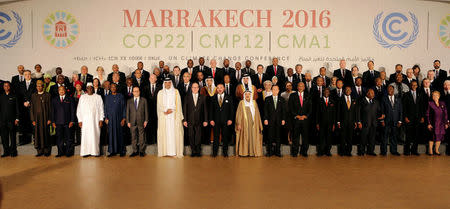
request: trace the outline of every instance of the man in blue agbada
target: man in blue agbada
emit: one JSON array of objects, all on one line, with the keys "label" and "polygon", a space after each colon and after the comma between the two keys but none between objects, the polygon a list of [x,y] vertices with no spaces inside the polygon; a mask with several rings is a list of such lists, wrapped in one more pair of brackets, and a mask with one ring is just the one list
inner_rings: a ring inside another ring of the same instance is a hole
[{"label": "man in blue agbada", "polygon": [[123,126],[125,125],[126,115],[125,101],[123,95],[117,92],[117,85],[113,82],[110,87],[111,94],[107,95],[105,98],[105,122],[108,126],[108,136],[109,134],[108,152],[111,153],[107,156],[110,157],[120,154],[121,157],[124,157],[126,153],[126,148],[124,143],[123,134]]}]

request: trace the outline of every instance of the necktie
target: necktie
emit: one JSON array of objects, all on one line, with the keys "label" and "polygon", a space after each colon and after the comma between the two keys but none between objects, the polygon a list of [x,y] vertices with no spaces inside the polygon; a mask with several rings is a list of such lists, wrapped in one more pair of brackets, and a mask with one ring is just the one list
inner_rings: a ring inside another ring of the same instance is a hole
[{"label": "necktie", "polygon": [[394,107],[394,101],[393,96],[390,96],[391,104],[392,107]]},{"label": "necktie", "polygon": [[259,75],[259,79],[260,85],[262,82],[262,77],[260,73]]},{"label": "necktie", "polygon": [[154,84],[152,84],[151,92],[153,96],[154,93]]},{"label": "necktie", "polygon": [[63,97],[61,97],[61,104],[63,101]]},{"label": "necktie", "polygon": [[322,89],[323,88],[319,87],[319,94],[321,98],[322,96]]},{"label": "necktie", "polygon": [[212,74],[213,72],[213,78],[215,78],[215,69],[214,67]]},{"label": "necktie", "polygon": [[429,93],[428,89],[426,89],[426,93],[428,97],[430,96]]},{"label": "necktie", "polygon": [[343,69],[341,69],[341,73],[343,78],[345,78],[345,70]]},{"label": "necktie", "polygon": [[185,92],[189,91],[188,90],[188,84],[185,84]]},{"label": "necktie", "polygon": [[236,78],[239,82],[240,78],[241,72],[242,71],[238,70],[237,78]]},{"label": "necktie", "polygon": [[328,98],[325,98],[325,102],[327,107],[328,107]]},{"label": "necktie", "polygon": [[200,71],[203,71],[203,66],[200,66]]},{"label": "necktie", "polygon": [[277,74],[277,66],[274,66],[274,71],[276,77]]},{"label": "necktie", "polygon": [[27,80],[26,84],[26,88],[28,91],[29,87],[29,83],[30,84]]},{"label": "necktie", "polygon": [[23,80],[23,76],[19,76],[20,79],[19,79],[21,83]]},{"label": "necktie", "polygon": [[350,104],[350,99],[347,95],[346,97],[348,110],[349,108],[350,110],[351,102]]},{"label": "necktie", "polygon": [[198,95],[196,93],[194,96],[194,106],[197,106]]},{"label": "necktie", "polygon": [[374,77],[374,73],[372,69],[370,72],[371,72],[371,76]]},{"label": "necktie", "polygon": [[223,96],[219,95],[219,106],[222,107],[222,101],[223,103],[222,97]]},{"label": "necktie", "polygon": [[277,98],[275,97],[273,97],[274,104],[275,110],[277,107]]},{"label": "necktie", "polygon": [[399,94],[401,98],[403,92],[402,89],[402,84],[400,83],[396,85],[398,85],[398,96]]},{"label": "necktie", "polygon": [[358,87],[358,94],[360,97],[361,94],[360,87]]},{"label": "necktie", "polygon": [[328,86],[326,84],[326,81],[325,76],[322,76],[324,82],[324,86]]},{"label": "necktie", "polygon": [[134,102],[135,106],[136,111],[138,108],[137,97]]},{"label": "necktie", "polygon": [[85,83],[86,83],[86,78],[85,80],[86,76],[84,74],[82,77],[82,82]]},{"label": "necktie", "polygon": [[301,107],[303,107],[303,99],[301,94],[299,95],[300,103]]},{"label": "necktie", "polygon": [[226,84],[226,94],[230,95],[229,94],[229,84]]},{"label": "necktie", "polygon": [[412,93],[413,96],[413,100],[415,104],[416,102],[416,94],[414,90]]}]

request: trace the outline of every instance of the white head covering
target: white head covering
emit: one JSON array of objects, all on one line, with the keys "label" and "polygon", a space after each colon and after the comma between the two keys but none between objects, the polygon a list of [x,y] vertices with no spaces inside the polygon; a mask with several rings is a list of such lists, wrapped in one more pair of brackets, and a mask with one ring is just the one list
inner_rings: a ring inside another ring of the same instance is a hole
[{"label": "white head covering", "polygon": [[244,78],[247,77],[248,77],[248,87],[250,92],[253,93],[252,82],[250,78],[250,75],[245,75],[247,76],[242,77],[241,82],[244,88],[245,88]]},{"label": "white head covering", "polygon": [[175,97],[175,90],[173,86],[172,82],[170,79],[166,79],[164,82],[164,84],[168,82],[169,82],[172,84],[170,88],[168,90],[164,85],[162,92],[163,99],[163,103],[165,111],[169,110],[167,109],[172,109],[174,110],[176,106]]},{"label": "white head covering", "polygon": [[214,81],[215,80],[211,77],[207,77],[205,80],[205,84],[207,88],[208,86],[207,85],[207,81],[209,80],[213,80],[212,81],[211,89],[214,90],[215,86],[216,88]]},{"label": "white head covering", "polygon": [[[254,102],[252,96],[252,92],[250,91],[245,91],[244,94],[244,99],[243,99],[245,107],[249,107],[252,115],[253,121],[255,116],[255,111]],[[245,95],[246,93],[250,93],[250,101],[248,101],[245,99]]]},{"label": "white head covering", "polygon": [[88,82],[86,85],[86,87],[92,86],[93,88],[93,83],[92,82]]}]

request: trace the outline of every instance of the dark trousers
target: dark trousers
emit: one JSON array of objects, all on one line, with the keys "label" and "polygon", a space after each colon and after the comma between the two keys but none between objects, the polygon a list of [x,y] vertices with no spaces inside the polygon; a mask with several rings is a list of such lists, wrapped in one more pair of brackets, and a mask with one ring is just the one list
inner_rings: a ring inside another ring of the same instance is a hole
[{"label": "dark trousers", "polygon": [[[281,125],[274,125],[276,124],[267,126],[269,128],[265,129],[268,131],[267,145],[266,143],[267,152],[269,155],[276,154],[280,154],[281,139],[280,134],[282,127]],[[273,144],[275,144],[275,147],[273,147]]]},{"label": "dark trousers", "polygon": [[400,128],[396,126],[392,123],[388,124],[386,124],[385,131],[385,136],[380,147],[380,151],[382,154],[386,154],[387,152],[387,145],[389,142],[390,148],[390,153],[396,153],[397,151],[397,146],[399,138]]},{"label": "dark trousers", "polygon": [[5,125],[1,126],[1,135],[4,152],[4,154],[17,154],[16,135],[16,127],[13,122],[12,124]]},{"label": "dark trousers", "polygon": [[341,135],[340,145],[342,154],[351,154],[352,150],[352,144],[354,128],[354,123],[341,123],[340,135]]},{"label": "dark trousers", "polygon": [[302,145],[300,150],[300,154],[307,154],[307,152],[309,148],[309,124],[307,120],[299,121],[301,120],[295,120],[294,123],[293,137],[292,141],[291,154],[292,156],[296,156],[299,152],[300,139],[300,135],[302,138]]},{"label": "dark trousers", "polygon": [[72,138],[74,142],[74,145],[80,145],[81,143],[81,129],[78,124],[78,122],[76,122],[72,127],[72,135],[71,139]]},{"label": "dark trousers", "polygon": [[217,124],[217,122],[213,128],[214,133],[213,150],[213,155],[217,155],[219,147],[220,134],[221,136],[222,134],[222,150],[224,155],[228,155],[228,151],[229,139],[230,138],[229,133],[229,127],[225,124]]},{"label": "dark trousers", "polygon": [[69,156],[74,154],[74,146],[71,130],[68,125],[69,124],[59,124],[61,125],[56,125],[56,133],[57,141],[58,155],[65,155]]},{"label": "dark trousers", "polygon": [[332,141],[332,136],[333,132],[332,127],[334,125],[330,124],[322,124],[320,125],[319,134],[319,144],[317,152],[319,155],[323,154],[327,154],[331,153]]},{"label": "dark trousers", "polygon": [[361,132],[361,139],[358,148],[358,153],[361,154],[370,153],[374,153],[375,144],[376,126],[364,126],[364,123]]},{"label": "dark trousers", "polygon": [[410,121],[410,123],[407,123],[406,126],[406,140],[404,146],[404,154],[418,153],[418,147],[420,130],[419,121]]},{"label": "dark trousers", "polygon": [[[140,126],[132,126],[130,127],[131,137],[131,141],[133,153],[135,153],[139,151],[141,153],[145,153],[146,146],[145,141],[145,130],[143,126],[142,125]],[[139,146],[139,150],[138,148]]]},{"label": "dark trousers", "polygon": [[192,154],[200,154],[201,152],[201,146],[202,132],[202,128],[201,124],[197,125],[191,125],[187,128],[188,132],[189,143],[190,145]]},{"label": "dark trousers", "polygon": [[20,134],[19,137],[19,145],[23,144],[27,144],[31,142],[32,135],[33,129],[32,123],[30,117],[30,109],[22,106],[20,109],[21,115],[20,113],[18,130]]}]

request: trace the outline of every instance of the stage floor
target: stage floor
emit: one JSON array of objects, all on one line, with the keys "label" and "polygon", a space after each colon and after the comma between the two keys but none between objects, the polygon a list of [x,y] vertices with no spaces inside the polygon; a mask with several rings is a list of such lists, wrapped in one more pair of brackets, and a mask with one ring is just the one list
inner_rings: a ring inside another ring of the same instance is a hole
[{"label": "stage floor", "polygon": [[116,157],[82,158],[78,156],[71,158],[37,158],[23,155],[16,158],[0,158],[0,177],[4,194],[3,209],[34,208],[106,208],[238,208],[398,208],[450,208],[450,156],[425,156],[351,157],[319,157],[314,156],[294,158],[287,156],[280,158],[256,158],[220,157],[214,158],[207,156],[200,158],[187,157],[180,159],[149,156],[142,158]]}]

